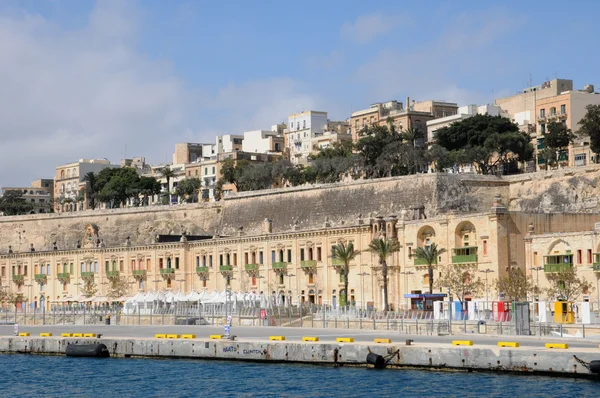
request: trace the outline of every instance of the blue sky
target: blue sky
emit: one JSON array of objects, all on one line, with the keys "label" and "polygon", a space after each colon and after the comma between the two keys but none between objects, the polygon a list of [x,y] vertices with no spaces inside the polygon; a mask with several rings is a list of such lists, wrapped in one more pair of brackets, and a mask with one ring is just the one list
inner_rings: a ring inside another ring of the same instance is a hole
[{"label": "blue sky", "polygon": [[393,99],[442,99],[462,104],[492,102],[494,98],[511,94],[528,85],[530,77],[535,85],[553,77],[572,78],[576,87],[591,83],[600,88],[598,65],[600,56],[594,39],[600,36],[600,27],[594,21],[600,10],[599,2],[517,1],[490,2],[378,1],[313,1],[293,2],[271,1],[175,1],[7,0],[0,2],[0,107],[0,186],[23,185],[38,177],[52,177],[55,166],[84,157],[106,157],[115,163],[124,156],[145,156],[151,164],[169,161],[176,141],[213,141],[215,135],[269,127],[294,112],[306,109],[327,110],[331,119],[346,119],[352,110],[363,109],[371,103]]}]

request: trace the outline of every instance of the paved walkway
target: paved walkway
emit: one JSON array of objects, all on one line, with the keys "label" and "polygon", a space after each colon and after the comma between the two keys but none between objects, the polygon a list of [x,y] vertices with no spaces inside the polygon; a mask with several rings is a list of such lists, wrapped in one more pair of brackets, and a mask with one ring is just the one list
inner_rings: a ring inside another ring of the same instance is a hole
[{"label": "paved walkway", "polygon": [[[246,340],[266,340],[272,335],[281,335],[292,341],[300,341],[303,336],[317,336],[323,342],[334,342],[337,337],[352,337],[357,342],[372,342],[374,338],[390,338],[394,342],[403,342],[407,339],[411,339],[418,343],[449,343],[455,339],[472,340],[475,344],[488,345],[495,345],[500,341],[515,341],[524,347],[543,347],[546,342],[557,342],[568,343],[571,348],[598,348],[600,341],[597,337],[593,338],[566,338],[527,336],[461,334],[450,336],[409,335],[387,330],[376,331],[370,330],[275,327],[261,327],[233,326],[230,331],[239,338]],[[56,326],[23,326],[19,328],[19,332],[30,332],[32,336],[38,335],[42,332],[50,332],[57,336],[63,333],[75,332],[100,333],[107,337],[129,337],[150,338],[159,333],[186,334],[195,334],[199,337],[208,337],[212,334],[223,334],[223,328],[212,326],[158,326],[72,325],[58,325]],[[14,326],[0,326],[0,336],[14,336]]]}]

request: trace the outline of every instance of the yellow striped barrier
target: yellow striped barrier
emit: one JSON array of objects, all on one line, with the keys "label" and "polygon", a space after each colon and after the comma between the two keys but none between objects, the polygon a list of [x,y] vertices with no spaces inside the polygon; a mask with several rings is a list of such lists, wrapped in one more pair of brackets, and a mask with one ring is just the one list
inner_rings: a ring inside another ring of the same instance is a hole
[{"label": "yellow striped barrier", "polygon": [[319,341],[319,337],[311,336],[303,336],[302,339],[302,341],[314,342],[318,342]]},{"label": "yellow striped barrier", "polygon": [[208,338],[213,339],[223,339],[224,335],[219,335],[221,334],[217,335],[216,334],[214,335],[210,335],[210,337]]},{"label": "yellow striped barrier", "polygon": [[178,334],[167,334],[166,337],[168,339],[176,339],[180,338],[180,335]]},{"label": "yellow striped barrier", "polygon": [[89,338],[95,338],[97,335],[94,333],[86,333],[85,332],[84,337]]},{"label": "yellow striped barrier", "polygon": [[163,339],[167,338],[166,336],[168,335],[164,334],[155,334],[155,338],[159,339]]},{"label": "yellow striped barrier", "polygon": [[498,342],[498,346],[501,347],[511,347],[516,348],[520,346],[518,342]]},{"label": "yellow striped barrier", "polygon": [[342,337],[340,338],[336,338],[336,342],[341,343],[350,343],[354,342],[354,338],[346,337]]},{"label": "yellow striped barrier", "polygon": [[18,335],[20,337],[25,337],[30,336],[30,333],[28,332],[19,332]]},{"label": "yellow striped barrier", "polygon": [[388,344],[392,343],[391,339],[387,338],[375,338],[374,341],[374,343],[383,343]]},{"label": "yellow striped barrier", "polygon": [[568,344],[564,343],[546,343],[545,346],[545,348],[550,349],[568,349]]},{"label": "yellow striped barrier", "polygon": [[62,332],[61,337],[72,337],[72,333],[63,333]]},{"label": "yellow striped barrier", "polygon": [[270,336],[270,340],[275,341],[283,341],[285,340],[285,336]]},{"label": "yellow striped barrier", "polygon": [[196,335],[194,334],[182,334],[181,337],[183,339],[196,339]]},{"label": "yellow striped barrier", "polygon": [[74,333],[73,332],[72,337],[84,337],[83,333]]},{"label": "yellow striped barrier", "polygon": [[51,337],[52,335],[52,333],[44,332],[46,333],[40,333],[40,337]]},{"label": "yellow striped barrier", "polygon": [[453,340],[452,343],[452,345],[457,346],[463,346],[461,345],[467,346],[471,346],[473,345],[473,341],[467,340]]}]

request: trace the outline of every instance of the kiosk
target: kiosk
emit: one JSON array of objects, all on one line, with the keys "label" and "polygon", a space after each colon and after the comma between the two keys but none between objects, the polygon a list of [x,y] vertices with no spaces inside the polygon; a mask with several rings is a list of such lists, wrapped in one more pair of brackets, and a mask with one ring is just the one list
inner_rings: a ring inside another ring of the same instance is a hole
[{"label": "kiosk", "polygon": [[574,324],[574,319],[573,303],[569,302],[559,301],[554,303],[554,322],[564,324]]}]

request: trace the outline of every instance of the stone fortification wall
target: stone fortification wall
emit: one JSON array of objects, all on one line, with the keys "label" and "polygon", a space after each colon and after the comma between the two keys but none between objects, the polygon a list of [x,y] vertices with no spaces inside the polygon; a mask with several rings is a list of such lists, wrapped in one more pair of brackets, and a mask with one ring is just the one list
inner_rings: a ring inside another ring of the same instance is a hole
[{"label": "stone fortification wall", "polygon": [[508,203],[510,210],[534,213],[595,213],[600,211],[600,203],[599,199],[600,191],[600,165],[589,166],[547,171],[504,177],[503,180],[510,183],[510,199]]},{"label": "stone fortification wall", "polygon": [[357,224],[359,217],[366,221],[375,216],[401,215],[403,210],[408,210],[409,217],[419,213],[411,210],[422,207],[425,217],[432,217],[449,212],[468,213],[487,211],[492,206],[494,195],[499,194],[508,199],[508,185],[497,177],[488,176],[423,174],[422,175],[334,184],[234,194],[219,203],[127,209],[101,210],[73,213],[32,215],[13,217],[0,217],[0,252],[5,252],[10,244],[14,251],[27,251],[31,242],[37,250],[50,250],[55,240],[60,249],[75,248],[77,242],[83,239],[86,226],[92,224],[98,227],[98,237],[103,240],[107,247],[123,245],[129,235],[133,245],[150,243],[154,234],[175,234],[218,235],[225,236],[238,234],[241,226],[245,235],[263,234],[263,222],[265,218],[272,219],[273,233],[321,228],[327,223],[333,227]]}]

